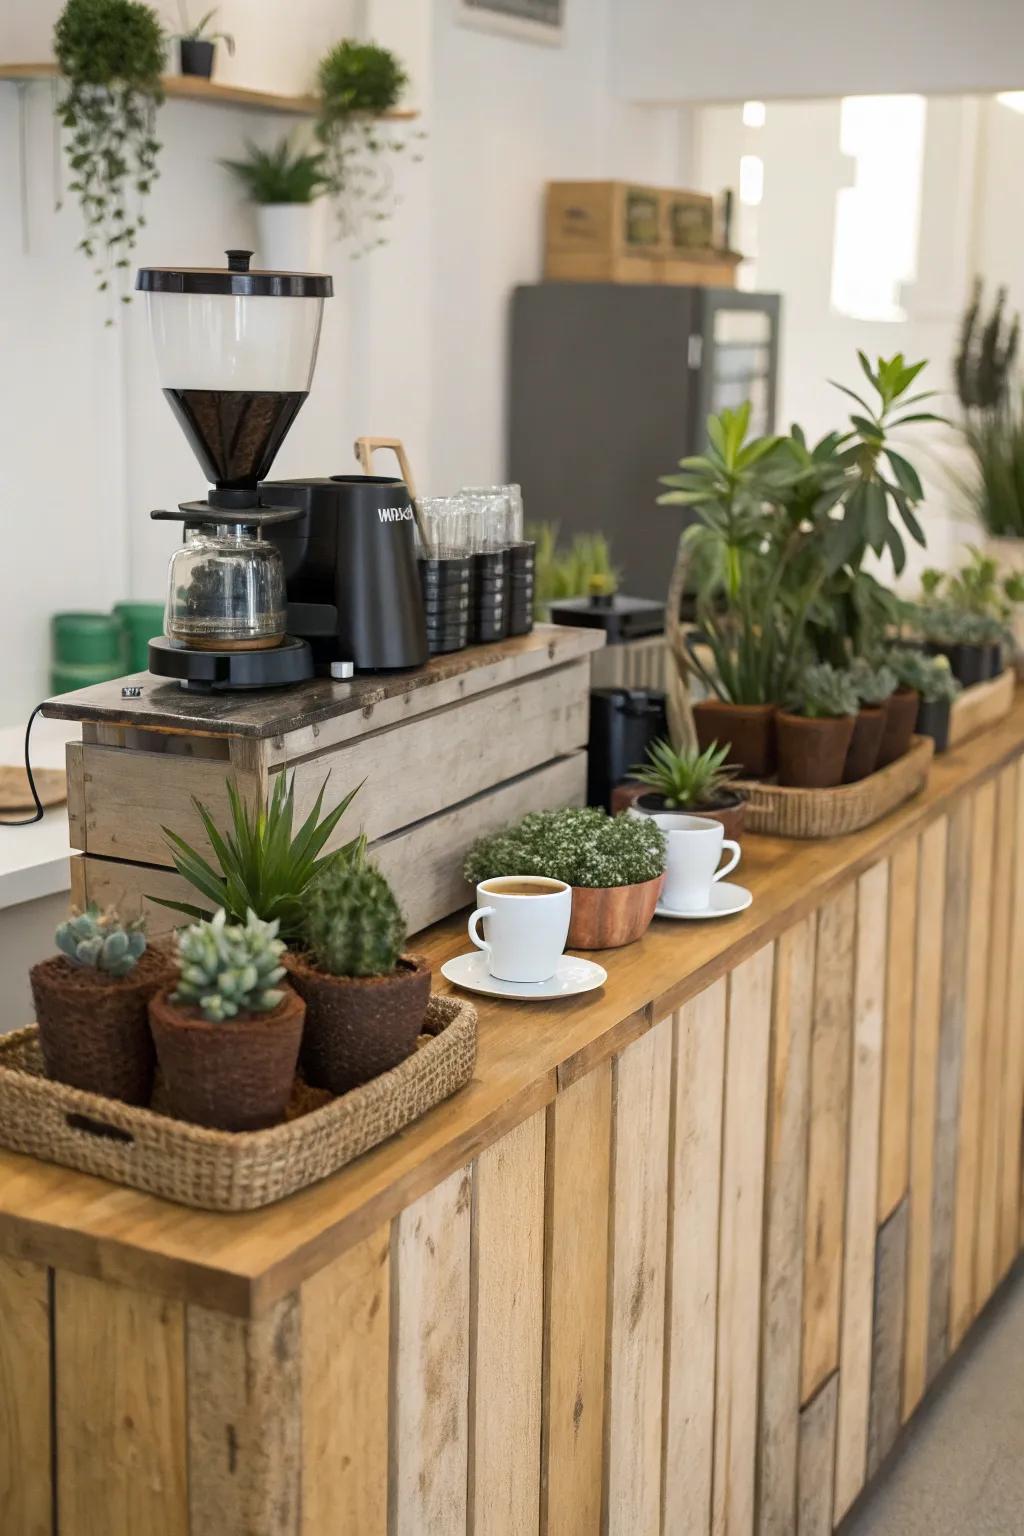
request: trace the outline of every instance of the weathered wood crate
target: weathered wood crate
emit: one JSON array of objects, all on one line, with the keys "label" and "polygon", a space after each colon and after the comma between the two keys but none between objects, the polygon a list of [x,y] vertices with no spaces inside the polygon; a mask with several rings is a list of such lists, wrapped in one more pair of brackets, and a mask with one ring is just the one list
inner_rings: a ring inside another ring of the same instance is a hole
[{"label": "weathered wood crate", "polygon": [[[326,847],[338,846],[362,830],[401,901],[412,932],[464,906],[470,895],[460,872],[465,851],[476,836],[530,810],[584,801],[591,653],[604,639],[596,631],[541,625],[530,635],[436,659],[417,672],[336,683],[321,678],[295,689],[257,694],[194,694],[145,673],[48,700],[44,714],[82,722],[82,741],[67,746],[68,808],[72,847],[72,900],[141,905],[156,936],[175,926],[175,915],[148,898],[195,899],[175,870],[162,827],[170,827],[212,858],[192,798],[202,801],[220,827],[228,822],[228,777],[254,802],[265,806],[277,774],[295,772],[297,817],[305,816],[328,774],[327,806],[358,784],[363,786]],[[122,697],[123,686],[139,685],[139,697]]]}]

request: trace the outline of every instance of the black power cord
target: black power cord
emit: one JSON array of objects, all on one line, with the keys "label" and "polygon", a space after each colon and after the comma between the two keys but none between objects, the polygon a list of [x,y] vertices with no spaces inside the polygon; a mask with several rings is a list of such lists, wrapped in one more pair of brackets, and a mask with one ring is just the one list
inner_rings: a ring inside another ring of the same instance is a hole
[{"label": "black power cord", "polygon": [[18,827],[32,825],[40,821],[44,814],[44,808],[37,791],[30,761],[30,735],[35,718],[41,711],[44,705],[38,704],[31,713],[26,726],[24,753],[25,768],[29,787],[35,806],[35,811],[32,815],[17,821],[0,822],[0,826],[11,827]]}]

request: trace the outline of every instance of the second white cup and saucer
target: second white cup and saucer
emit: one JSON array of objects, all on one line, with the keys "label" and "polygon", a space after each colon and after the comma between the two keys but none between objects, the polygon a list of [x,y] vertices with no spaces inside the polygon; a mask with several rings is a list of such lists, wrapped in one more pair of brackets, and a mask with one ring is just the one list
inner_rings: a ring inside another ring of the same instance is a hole
[{"label": "second white cup and saucer", "polygon": [[[753,898],[749,889],[723,879],[740,863],[741,851],[737,842],[725,838],[723,824],[710,818],[693,815],[662,813],[652,817],[666,835],[667,863],[665,885],[654,915],[679,920],[707,920],[736,914],[750,906]],[[719,868],[723,851],[731,852],[730,860]]]},{"label": "second white cup and saucer", "polygon": [[[441,968],[442,975],[456,985],[482,994],[516,1000],[550,1000],[586,992],[601,986],[607,979],[607,971],[595,962],[564,953],[571,918],[572,890],[566,883],[540,876],[505,876],[484,881],[477,885],[477,907],[469,919],[469,936],[478,949],[447,961]],[[484,924],[484,937],[480,937],[480,923]]]}]

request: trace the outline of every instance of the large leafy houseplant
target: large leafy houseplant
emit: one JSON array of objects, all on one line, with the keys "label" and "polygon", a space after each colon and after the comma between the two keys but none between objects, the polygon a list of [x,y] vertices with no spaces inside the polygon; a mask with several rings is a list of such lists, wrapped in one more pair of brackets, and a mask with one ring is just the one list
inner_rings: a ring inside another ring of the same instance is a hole
[{"label": "large leafy houseplant", "polygon": [[157,175],[158,142],[155,137],[155,117],[163,96],[160,77],[165,55],[165,38],[155,10],[137,0],[68,0],[53,31],[56,57],[64,82],[56,114],[67,133],[66,153],[72,175],[68,190],[77,194],[86,228],[78,247],[94,265],[100,292],[118,287],[122,303],[131,300],[123,282],[144,218],[141,206]]}]

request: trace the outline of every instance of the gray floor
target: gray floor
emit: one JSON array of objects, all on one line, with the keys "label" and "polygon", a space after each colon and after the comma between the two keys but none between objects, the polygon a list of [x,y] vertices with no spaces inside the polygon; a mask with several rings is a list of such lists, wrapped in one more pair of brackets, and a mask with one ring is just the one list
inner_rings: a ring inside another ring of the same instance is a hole
[{"label": "gray floor", "polygon": [[935,1396],[918,1414],[877,1485],[842,1526],[842,1536],[1024,1536],[1024,1272],[1019,1271],[979,1323],[965,1349],[937,1384]]}]

